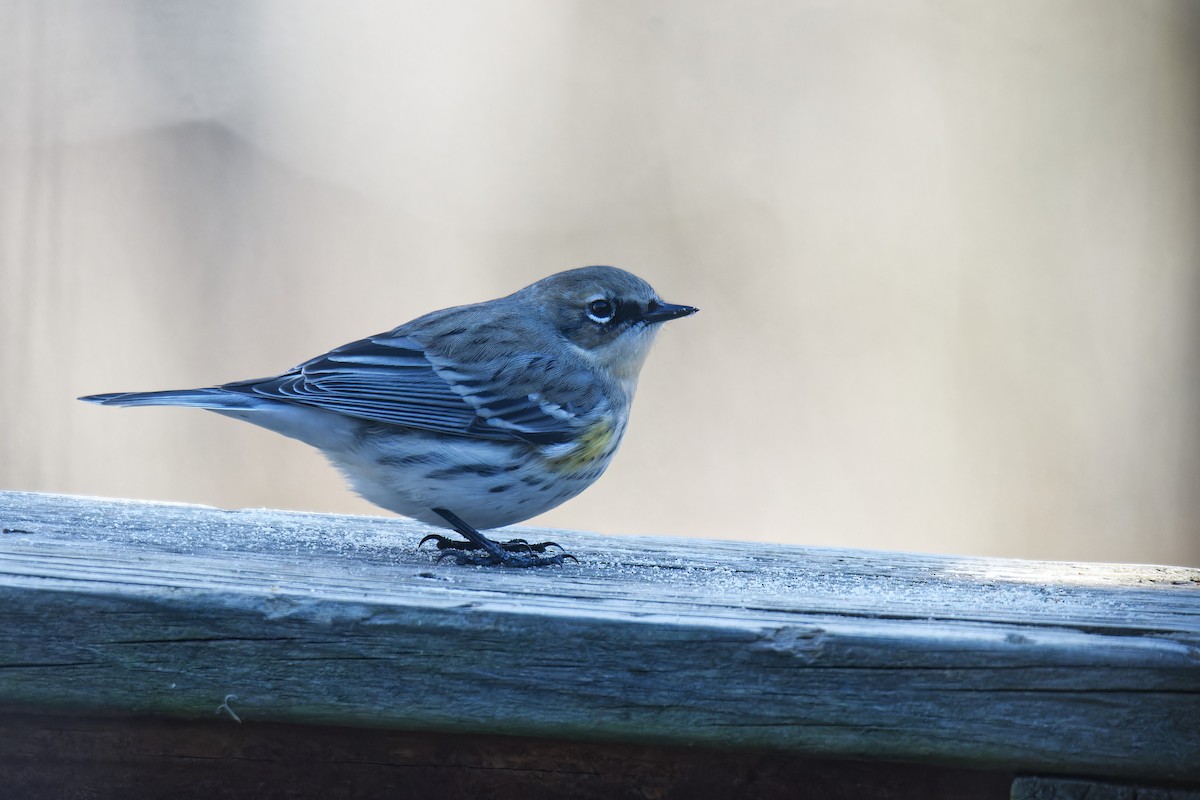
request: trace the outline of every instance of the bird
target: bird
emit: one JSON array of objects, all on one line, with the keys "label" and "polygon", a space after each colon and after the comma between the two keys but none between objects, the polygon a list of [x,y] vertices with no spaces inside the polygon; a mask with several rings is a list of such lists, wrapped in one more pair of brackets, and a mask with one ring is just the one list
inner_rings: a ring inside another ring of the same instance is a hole
[{"label": "bird", "polygon": [[203,409],[254,424],[309,444],[323,453],[363,498],[388,510],[461,535],[461,540],[434,533],[421,539],[462,565],[525,567],[560,565],[575,558],[554,542],[496,541],[480,532],[524,521],[579,495],[605,472],[624,436],[640,372],[662,323],[692,315],[698,308],[664,302],[646,280],[613,266],[589,266],[556,273],[498,299],[434,311],[385,332],[337,347],[278,375],[196,389],[95,394],[78,399],[107,406],[183,406]]}]

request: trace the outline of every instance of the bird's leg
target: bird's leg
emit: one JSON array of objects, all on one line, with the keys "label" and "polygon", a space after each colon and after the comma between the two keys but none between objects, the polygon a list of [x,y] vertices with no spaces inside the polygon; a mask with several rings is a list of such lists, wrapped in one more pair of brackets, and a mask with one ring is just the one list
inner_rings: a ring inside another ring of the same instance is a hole
[{"label": "bird's leg", "polygon": [[[459,552],[441,552],[439,560],[450,554],[459,565],[500,565],[512,567],[523,567],[553,565],[561,565],[565,559],[578,560],[570,554],[540,555],[550,547],[558,547],[561,551],[561,546],[554,542],[530,543],[520,539],[500,543],[489,539],[448,509],[436,508],[431,509],[444,519],[468,541],[457,541],[438,534],[429,534],[422,539],[418,547],[431,540],[435,541],[438,550]],[[462,552],[482,549],[483,553]]]}]

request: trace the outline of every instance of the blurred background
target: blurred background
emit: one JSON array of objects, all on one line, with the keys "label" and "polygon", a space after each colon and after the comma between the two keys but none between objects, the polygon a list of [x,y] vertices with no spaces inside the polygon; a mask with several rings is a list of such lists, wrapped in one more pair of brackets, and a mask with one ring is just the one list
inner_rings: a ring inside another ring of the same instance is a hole
[{"label": "blurred background", "polygon": [[1010,3],[897,0],[756,0],[319,2],[290,0],[6,0],[0,21],[0,488],[373,514],[308,447],[242,423],[187,409],[109,409],[76,402],[86,392],[192,387],[276,373],[336,345],[390,328],[428,310],[500,296],[557,270],[601,262],[646,277],[667,300],[701,306],[701,315],[670,325],[648,363],[622,453],[596,487],[533,523],[591,530],[1059,559],[1200,563],[1200,4],[1183,0],[1019,0]]}]

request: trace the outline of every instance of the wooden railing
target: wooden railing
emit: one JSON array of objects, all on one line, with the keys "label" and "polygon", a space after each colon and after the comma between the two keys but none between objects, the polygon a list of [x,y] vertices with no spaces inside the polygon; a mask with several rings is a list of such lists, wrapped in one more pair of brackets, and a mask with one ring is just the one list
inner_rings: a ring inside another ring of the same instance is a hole
[{"label": "wooden railing", "polygon": [[201,507],[10,492],[0,496],[0,770],[29,794],[92,779],[99,787],[190,788],[266,779],[318,794],[325,781],[396,781],[424,797],[490,786],[489,796],[611,796],[635,786],[652,796],[856,796],[800,793],[796,781],[824,780],[825,787],[890,786],[888,797],[1072,796],[1072,785],[1108,798],[1130,786],[1191,798],[1200,779],[1200,570],[1179,567],[1036,562],[680,539],[603,536],[560,530],[513,534],[561,542],[581,563],[525,570],[459,566],[415,545],[428,528],[404,520]]}]

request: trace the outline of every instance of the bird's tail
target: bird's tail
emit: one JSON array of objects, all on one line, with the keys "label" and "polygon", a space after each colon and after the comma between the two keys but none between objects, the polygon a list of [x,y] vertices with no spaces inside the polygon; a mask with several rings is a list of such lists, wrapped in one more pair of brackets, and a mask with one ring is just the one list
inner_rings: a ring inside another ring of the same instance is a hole
[{"label": "bird's tail", "polygon": [[[362,423],[351,417],[234,389],[242,384],[231,384],[230,388],[220,387],[180,390],[97,394],[78,398],[84,401],[101,405],[122,406],[176,406],[198,408],[251,423],[302,441],[328,452],[344,450],[348,443],[354,442]],[[252,386],[256,381],[246,381],[243,385]]]},{"label": "bird's tail", "polygon": [[198,389],[96,394],[77,398],[83,401],[101,405],[132,406],[171,405],[216,410],[252,410],[262,407],[263,401],[255,396],[216,387]]}]

